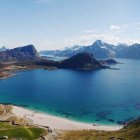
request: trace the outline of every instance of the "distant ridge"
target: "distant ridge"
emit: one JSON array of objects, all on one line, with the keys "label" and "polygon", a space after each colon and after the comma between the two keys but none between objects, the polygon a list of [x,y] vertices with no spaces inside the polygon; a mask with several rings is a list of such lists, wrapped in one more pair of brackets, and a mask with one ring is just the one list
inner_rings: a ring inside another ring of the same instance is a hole
[{"label": "distant ridge", "polygon": [[49,54],[50,55],[66,57],[70,57],[76,55],[76,54],[85,52],[90,53],[94,55],[94,58],[98,59],[105,58],[127,58],[136,59],[140,59],[140,44],[136,43],[132,45],[122,44],[115,45],[106,43],[101,40],[96,40],[92,45],[86,46],[76,46],[69,48],[63,49],[65,50],[59,50],[45,51],[41,51],[40,54],[47,55]]}]

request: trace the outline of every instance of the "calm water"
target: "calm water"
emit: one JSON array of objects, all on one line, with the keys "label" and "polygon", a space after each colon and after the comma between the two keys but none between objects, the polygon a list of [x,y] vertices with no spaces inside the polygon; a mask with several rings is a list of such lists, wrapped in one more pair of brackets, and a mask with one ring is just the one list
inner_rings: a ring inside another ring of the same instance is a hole
[{"label": "calm water", "polygon": [[120,62],[124,62],[126,64],[119,64],[114,67],[120,68],[120,70],[109,70],[85,71],[63,70],[56,70],[52,71],[42,70],[36,70],[20,72],[14,77],[4,80],[0,80],[0,103],[11,103],[19,105],[24,105],[28,108],[68,118],[80,121],[96,123],[107,124],[113,124],[118,122],[135,118],[140,116],[140,60],[121,59]]}]

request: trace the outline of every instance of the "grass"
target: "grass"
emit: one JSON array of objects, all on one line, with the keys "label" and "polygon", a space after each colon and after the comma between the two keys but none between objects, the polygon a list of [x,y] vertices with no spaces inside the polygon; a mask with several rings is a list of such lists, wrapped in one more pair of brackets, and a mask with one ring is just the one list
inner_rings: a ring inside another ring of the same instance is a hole
[{"label": "grass", "polygon": [[23,140],[34,140],[40,138],[45,132],[45,130],[44,129],[31,126],[22,126],[12,125],[8,123],[2,122],[0,124],[0,138],[3,138],[4,136],[8,136],[9,139],[17,139],[21,138]]},{"label": "grass", "polygon": [[136,120],[138,121],[135,121],[129,124],[129,125],[118,131],[110,132],[101,131],[89,130],[73,131],[67,131],[63,134],[60,136],[60,140],[140,140],[140,120]]}]

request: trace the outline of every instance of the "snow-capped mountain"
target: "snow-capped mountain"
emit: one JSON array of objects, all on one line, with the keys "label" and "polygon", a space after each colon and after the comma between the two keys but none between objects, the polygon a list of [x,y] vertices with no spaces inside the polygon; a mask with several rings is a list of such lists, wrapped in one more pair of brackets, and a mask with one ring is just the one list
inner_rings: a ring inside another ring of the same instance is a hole
[{"label": "snow-capped mountain", "polygon": [[122,44],[121,43],[117,45],[109,44],[104,42],[100,40],[96,40],[92,45],[86,46],[76,46],[69,48],[67,48],[63,50],[47,51],[41,51],[41,54],[45,54],[48,55],[48,53],[52,55],[58,56],[69,57],[73,56],[79,53],[87,52],[88,53],[92,53],[96,59],[105,58],[115,58],[113,57],[120,58],[127,58],[140,59],[140,44],[136,44],[138,43],[132,45]]}]

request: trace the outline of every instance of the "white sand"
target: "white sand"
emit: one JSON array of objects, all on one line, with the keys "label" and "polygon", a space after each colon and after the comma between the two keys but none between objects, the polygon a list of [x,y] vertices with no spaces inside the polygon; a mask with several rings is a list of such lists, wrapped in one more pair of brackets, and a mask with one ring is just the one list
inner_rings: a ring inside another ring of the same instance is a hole
[{"label": "white sand", "polygon": [[44,126],[48,126],[52,129],[70,130],[76,130],[89,129],[100,130],[109,131],[113,131],[121,129],[124,126],[115,125],[117,126],[100,125],[95,124],[97,125],[95,125],[86,123],[82,123],[74,121],[59,117],[53,116],[46,114],[40,113],[26,109],[22,107],[13,106],[13,110],[12,111],[16,116],[21,117],[26,117],[24,118],[32,120],[33,124],[38,125]]}]

